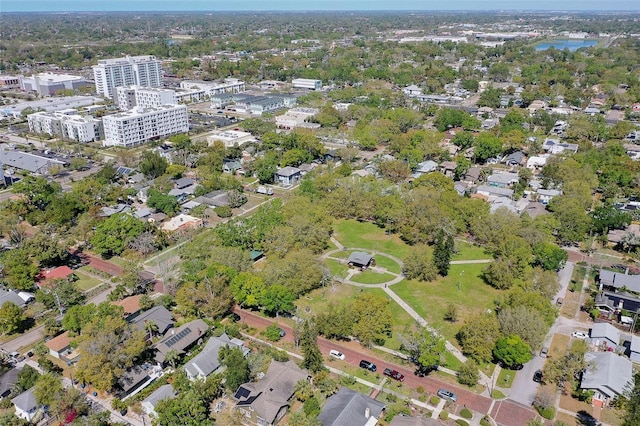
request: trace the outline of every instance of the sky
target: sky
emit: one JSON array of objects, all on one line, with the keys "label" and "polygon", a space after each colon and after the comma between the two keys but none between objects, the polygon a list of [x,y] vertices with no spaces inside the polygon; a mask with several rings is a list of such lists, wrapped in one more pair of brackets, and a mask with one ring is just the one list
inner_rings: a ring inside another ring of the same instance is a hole
[{"label": "sky", "polygon": [[104,11],[251,11],[314,10],[479,10],[550,10],[554,11],[571,10],[613,10],[640,11],[640,0],[523,0],[397,0],[393,1],[385,0],[0,0],[0,12],[41,12]]}]

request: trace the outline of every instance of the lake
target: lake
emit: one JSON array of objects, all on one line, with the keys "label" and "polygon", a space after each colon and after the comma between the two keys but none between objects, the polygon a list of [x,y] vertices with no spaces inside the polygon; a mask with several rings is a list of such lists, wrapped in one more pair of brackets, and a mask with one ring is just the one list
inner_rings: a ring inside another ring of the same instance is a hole
[{"label": "lake", "polygon": [[570,51],[575,51],[580,48],[587,47],[591,47],[597,45],[598,41],[596,40],[569,39],[554,39],[554,40],[536,45],[535,48],[537,51],[541,51],[546,50],[552,47],[558,50],[563,50],[566,48]]}]

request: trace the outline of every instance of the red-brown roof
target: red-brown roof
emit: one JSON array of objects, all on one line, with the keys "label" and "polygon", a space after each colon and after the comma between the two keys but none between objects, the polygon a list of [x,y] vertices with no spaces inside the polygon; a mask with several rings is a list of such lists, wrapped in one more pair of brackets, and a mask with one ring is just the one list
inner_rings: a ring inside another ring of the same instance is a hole
[{"label": "red-brown roof", "polygon": [[63,279],[68,277],[74,273],[72,269],[67,266],[61,266],[50,270],[45,270],[41,272],[44,279]]},{"label": "red-brown roof", "polygon": [[122,306],[124,309],[125,316],[139,311],[140,307],[139,303],[142,295],[136,295],[134,296],[130,296],[124,299],[117,301],[112,302],[112,304],[118,306]]},{"label": "red-brown roof", "polygon": [[49,349],[56,352],[60,352],[69,347],[72,339],[69,335],[69,331],[65,331],[65,332],[49,340],[45,344]]}]

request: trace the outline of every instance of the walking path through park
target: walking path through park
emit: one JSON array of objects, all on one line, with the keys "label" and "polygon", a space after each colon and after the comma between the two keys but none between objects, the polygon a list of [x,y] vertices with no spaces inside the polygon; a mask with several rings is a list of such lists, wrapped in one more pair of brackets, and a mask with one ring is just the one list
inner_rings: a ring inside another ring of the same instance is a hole
[{"label": "walking path through park", "polygon": [[[380,288],[404,310],[419,324],[424,327],[437,336],[441,336],[437,330],[429,326],[428,322],[423,318],[407,303],[391,289],[391,286],[404,280],[404,275],[395,273],[383,268],[375,267],[372,269],[395,277],[391,280],[386,282],[375,284],[366,284],[353,281],[351,278],[361,272],[357,269],[350,269],[345,278],[334,277],[337,281],[347,284],[359,287]],[[333,254],[347,250],[336,238],[331,237],[331,241],[337,248],[326,253],[321,257],[324,259],[331,259],[345,264],[347,259],[330,256]],[[401,259],[394,256],[384,253],[361,248],[349,247],[348,251],[362,251],[387,257],[395,261],[402,269],[404,265]],[[447,350],[463,363],[467,363],[467,358],[452,343],[445,339],[445,345]],[[490,389],[494,389],[493,380],[480,370],[480,383]],[[462,260],[451,262],[457,264],[468,264],[489,263],[493,259],[481,259],[479,260]]]}]

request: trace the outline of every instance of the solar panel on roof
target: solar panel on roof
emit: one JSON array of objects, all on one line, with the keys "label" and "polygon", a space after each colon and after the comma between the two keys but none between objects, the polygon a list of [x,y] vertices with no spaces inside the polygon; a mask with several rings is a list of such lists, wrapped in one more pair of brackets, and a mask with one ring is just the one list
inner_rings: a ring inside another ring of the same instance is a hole
[{"label": "solar panel on roof", "polygon": [[171,347],[177,343],[185,337],[191,333],[191,329],[188,327],[186,328],[170,338],[165,343],[167,347]]},{"label": "solar panel on roof", "polygon": [[234,395],[235,399],[240,399],[245,398],[250,395],[251,392],[247,389],[243,387],[240,387]]},{"label": "solar panel on roof", "polygon": [[126,175],[130,174],[133,170],[129,168],[121,166],[117,169],[117,173],[120,174]]}]

